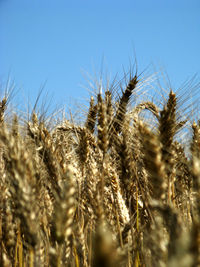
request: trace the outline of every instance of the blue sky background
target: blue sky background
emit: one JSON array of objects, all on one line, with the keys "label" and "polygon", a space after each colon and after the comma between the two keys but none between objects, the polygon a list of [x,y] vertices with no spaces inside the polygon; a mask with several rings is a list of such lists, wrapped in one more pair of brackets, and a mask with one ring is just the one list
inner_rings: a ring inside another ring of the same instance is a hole
[{"label": "blue sky background", "polygon": [[15,99],[24,104],[28,97],[33,104],[41,87],[45,84],[45,93],[48,92],[49,99],[53,98],[53,104],[64,105],[73,104],[89,97],[88,93],[84,86],[90,88],[84,73],[90,73],[90,80],[100,73],[102,64],[105,72],[112,78],[118,73],[118,79],[123,77],[123,68],[128,71],[131,61],[133,65],[136,54],[138,66],[138,72],[142,72],[150,64],[155,65],[158,71],[161,66],[166,71],[174,88],[179,87],[187,78],[191,78],[196,73],[200,78],[200,0],[194,0],[125,0],[121,1],[113,0],[75,0],[71,1],[63,0],[0,0],[0,82],[2,91],[8,76],[13,81],[18,92]]}]

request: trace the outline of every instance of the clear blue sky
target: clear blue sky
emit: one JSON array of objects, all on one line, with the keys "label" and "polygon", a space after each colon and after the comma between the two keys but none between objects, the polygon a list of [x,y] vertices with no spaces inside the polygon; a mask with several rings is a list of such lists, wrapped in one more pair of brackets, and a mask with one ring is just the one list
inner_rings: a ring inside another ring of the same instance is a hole
[{"label": "clear blue sky", "polygon": [[49,97],[53,96],[53,103],[64,105],[72,102],[76,99],[80,100],[89,97],[88,91],[81,86],[88,86],[83,73],[88,72],[92,77],[101,70],[101,64],[103,58],[103,69],[113,77],[118,72],[121,79],[123,67],[128,71],[130,62],[134,63],[134,53],[136,54],[139,72],[144,70],[151,63],[158,67],[163,67],[168,74],[171,82],[175,88],[180,86],[186,79],[192,77],[196,72],[200,78],[200,0],[194,0],[119,0],[72,0],[0,0],[0,85],[9,77],[15,82],[16,88],[20,90],[16,96],[24,101],[28,95],[34,102],[40,88],[45,84],[45,92],[49,91]]}]

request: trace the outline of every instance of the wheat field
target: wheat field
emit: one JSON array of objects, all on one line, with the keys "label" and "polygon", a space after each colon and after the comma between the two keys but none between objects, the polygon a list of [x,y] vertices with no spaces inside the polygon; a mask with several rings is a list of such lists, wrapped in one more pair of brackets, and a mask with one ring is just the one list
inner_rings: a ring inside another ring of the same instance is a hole
[{"label": "wheat field", "polygon": [[141,93],[143,84],[137,74],[129,76],[125,86],[117,92],[108,87],[102,92],[97,90],[91,97],[84,123],[78,124],[65,118],[60,122],[50,126],[45,119],[33,109],[29,119],[22,123],[18,114],[13,115],[11,120],[7,121],[4,115],[8,106],[8,96],[2,98],[0,104],[0,245],[0,266],[60,267],[65,266],[124,267],[135,266],[160,267],[169,266],[193,267],[200,266],[200,121],[190,121],[190,137],[187,142],[187,147],[180,141],[189,119],[178,107],[182,100],[173,90],[166,88],[167,96],[160,105],[150,100],[135,103],[133,97],[139,86]]}]

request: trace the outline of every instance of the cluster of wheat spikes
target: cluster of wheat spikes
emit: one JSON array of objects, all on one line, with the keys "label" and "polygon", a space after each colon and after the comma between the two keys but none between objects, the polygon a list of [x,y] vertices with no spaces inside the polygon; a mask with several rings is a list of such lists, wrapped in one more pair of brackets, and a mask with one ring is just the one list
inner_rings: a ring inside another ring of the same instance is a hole
[{"label": "cluster of wheat spikes", "polygon": [[[117,102],[114,99],[113,91],[108,89],[92,97],[84,126],[78,125],[65,119],[50,130],[47,124],[33,111],[31,117],[22,128],[17,115],[13,116],[12,123],[7,123],[4,117],[7,101],[6,96],[0,103],[0,267],[15,266],[48,266],[52,267],[71,266],[101,267],[134,266],[183,266],[200,266],[200,123],[193,123],[191,128],[192,134],[189,142],[190,156],[186,153],[183,146],[176,137],[184,126],[185,122],[178,113],[176,93],[169,90],[168,98],[161,108],[151,101],[142,102],[128,109],[131,98],[139,83],[139,79],[137,75],[130,77]],[[139,114],[145,110],[149,111],[156,120],[154,127]]]}]

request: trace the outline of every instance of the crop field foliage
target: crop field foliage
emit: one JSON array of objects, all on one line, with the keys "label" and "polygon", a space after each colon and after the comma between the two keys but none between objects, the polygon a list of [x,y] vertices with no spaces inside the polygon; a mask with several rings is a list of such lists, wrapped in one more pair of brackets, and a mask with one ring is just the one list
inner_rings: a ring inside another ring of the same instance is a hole
[{"label": "crop field foliage", "polygon": [[[151,81],[130,71],[123,81],[104,86],[99,82],[92,94],[84,119],[78,124],[74,119],[48,120],[44,115],[33,108],[28,119],[23,119],[17,112],[13,115],[5,112],[9,106],[9,94],[2,97],[0,103],[0,266],[30,267],[43,266],[57,267],[68,266],[100,267],[133,266],[162,267],[167,266],[200,267],[200,124],[195,108],[184,95],[188,88],[192,89],[192,81],[185,83],[182,93],[173,91],[170,87],[160,88],[162,92],[160,97],[157,91],[152,97],[145,91],[147,87],[151,88]],[[194,91],[200,88],[197,83]]]}]

